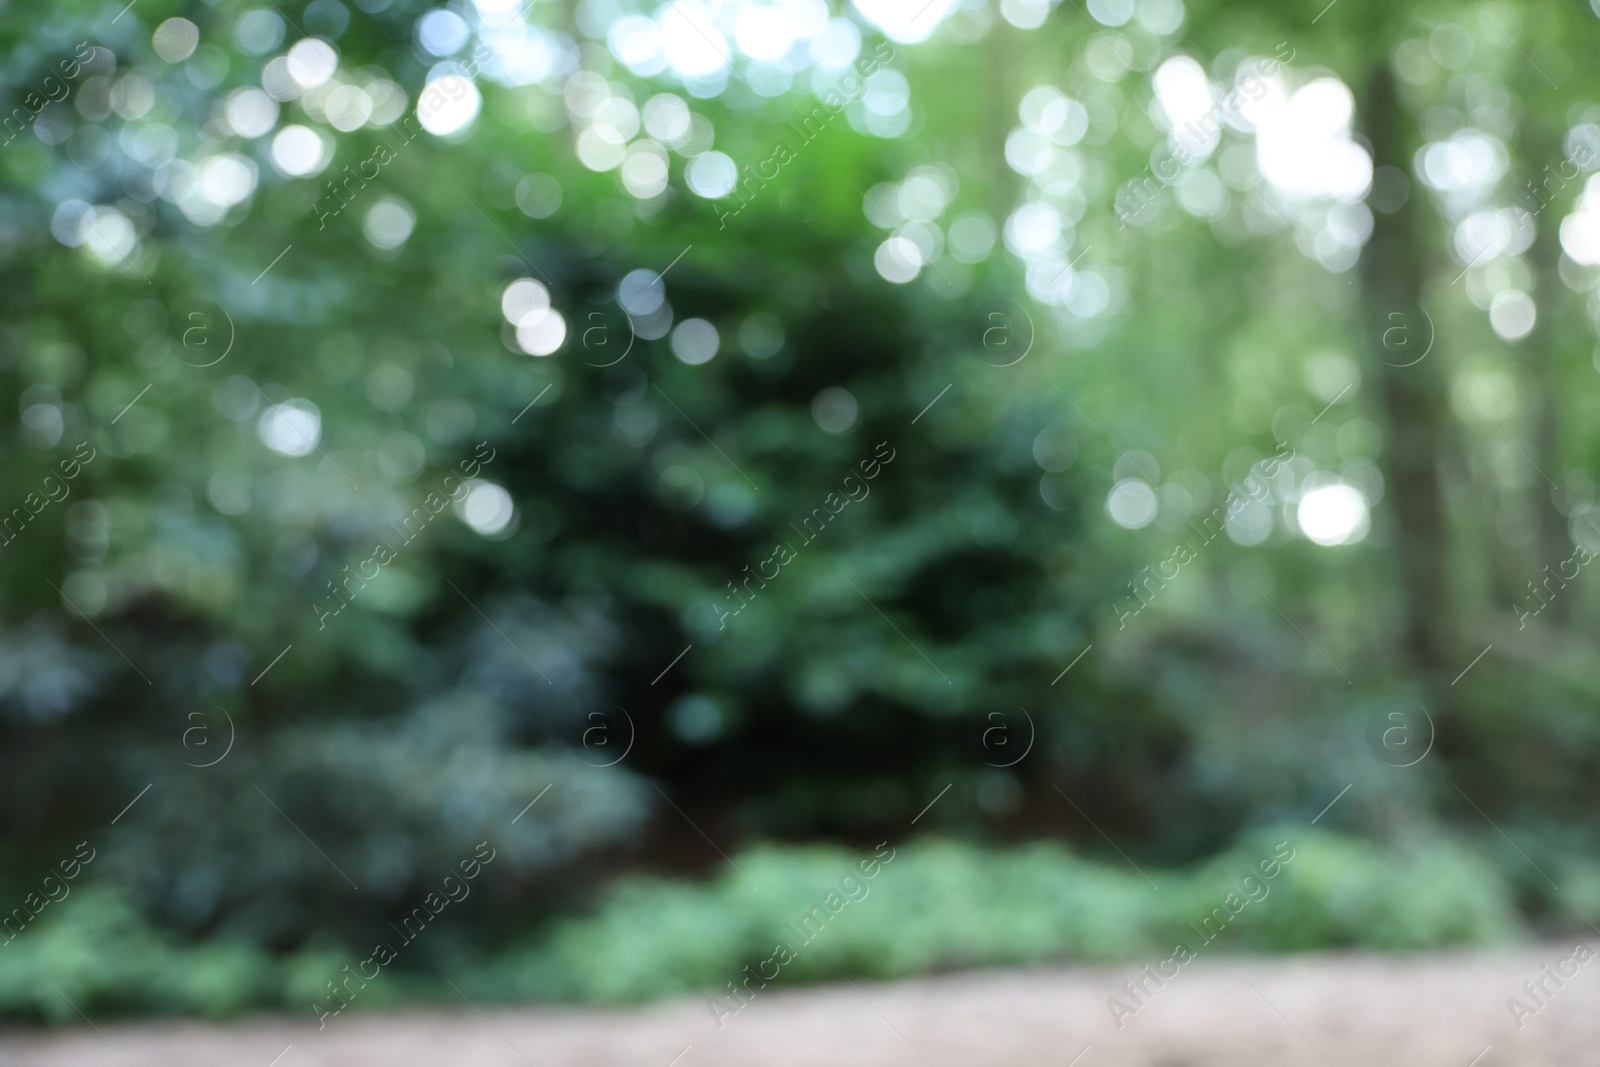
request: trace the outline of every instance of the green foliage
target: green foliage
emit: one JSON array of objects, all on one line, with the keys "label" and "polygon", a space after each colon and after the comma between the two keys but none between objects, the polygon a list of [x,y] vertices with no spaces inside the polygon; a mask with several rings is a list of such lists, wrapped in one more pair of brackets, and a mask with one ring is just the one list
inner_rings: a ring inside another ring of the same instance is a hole
[{"label": "green foliage", "polygon": [[259,948],[243,943],[222,941],[179,947],[160,934],[114,889],[86,885],[0,950],[0,1013],[65,1022],[78,1018],[72,1004],[85,1011],[227,1014],[274,1000],[279,964]]},{"label": "green foliage", "polygon": [[[1595,128],[1590,12],[1570,2],[1399,4],[1144,3],[1117,27],[1067,3],[1024,32],[1012,3],[962,2],[927,42],[895,48],[904,123],[860,106],[807,143],[736,220],[689,186],[690,152],[661,146],[638,109],[670,93],[734,164],[756,164],[818,100],[813,69],[759,90],[744,72],[721,87],[628,69],[605,36],[633,0],[521,5],[551,67],[536,79],[475,75],[484,106],[469,128],[414,137],[330,219],[328,183],[402,137],[397,123],[334,122],[325,92],[284,86],[282,55],[304,32],[335,42],[339,77],[412,115],[438,60],[415,41],[424,0],[295,3],[66,0],[0,18],[0,59],[19,98],[89,39],[98,46],[68,96],[0,154],[0,521],[24,512],[0,550],[0,892],[20,901],[69,841],[94,840],[97,879],[0,952],[0,1012],[64,1018],[48,979],[88,1010],[229,1012],[252,1004],[301,1007],[481,840],[503,855],[475,894],[362,1004],[428,992],[430,971],[471,960],[498,994],[613,1000],[722,985],[840,876],[850,855],[803,840],[871,841],[899,832],[947,782],[952,793],[919,828],[1016,848],[914,841],[792,966],[795,981],[1158,951],[1227,892],[1263,825],[1279,825],[1352,788],[1228,945],[1426,947],[1507,936],[1514,901],[1536,921],[1564,922],[1600,911],[1600,841],[1587,831],[1600,755],[1594,595],[1577,581],[1523,631],[1524,586],[1570,552],[1595,504],[1595,271],[1561,252],[1560,224],[1591,177],[1565,182],[1537,215],[1533,245],[1469,265],[1465,237],[1499,230],[1525,185]],[[1383,143],[1407,177],[1408,216],[1351,196],[1279,195],[1241,122],[1218,129],[1216,149],[1124,218],[1129,184],[1170,160],[1153,71],[1187,53],[1221,93],[1249,56],[1284,55],[1283,94],[1337,77],[1352,99],[1349,158]],[[1408,377],[1370,348],[1366,319],[1413,252],[1406,297],[1429,308],[1439,343]],[[601,90],[638,148],[667,160],[667,184],[649,197],[579,155]],[[672,266],[659,284],[673,324],[703,318],[721,340],[715,358],[694,364],[619,308],[623,278]],[[1282,445],[1297,453],[1249,529],[1209,539],[1175,577],[1150,577]],[[1372,505],[1365,541],[1313,546],[1295,505],[1334,478]],[[1428,762],[1401,770],[1370,749],[1366,726],[1393,701],[1431,711]],[[501,303],[517,278],[540,278],[567,331],[557,352],[529,355]],[[1413,162],[1462,135],[1500,169],[1474,189],[1444,188]],[[437,494],[469,465],[511,501],[511,520],[492,530]],[[299,178],[274,164],[273,137],[292,124],[326,138],[328,169]],[[316,449],[271,447],[262,420],[292,401],[319,414]],[[194,176],[216,159],[255,175],[239,201],[209,210]],[[1538,301],[1538,331],[1508,341],[1486,312],[1511,291]],[[230,126],[228,101],[278,78],[268,130]],[[893,231],[939,249],[912,279],[879,268]],[[748,873],[691,883],[703,844],[702,824]],[[152,34],[182,16],[203,42],[191,59],[160,56]],[[374,579],[349,579],[408,522],[424,527]],[[416,222],[397,244],[372,239],[369,212],[381,202]],[[1020,128],[1024,99],[1054,90],[1054,135]],[[1112,520],[1116,485],[1159,502],[1152,515]],[[1024,256],[1006,224],[1035,209],[1044,247]],[[1160,893],[1103,847],[1093,823],[1154,872]],[[36,502],[82,447],[96,451],[47,508]],[[888,454],[861,499],[834,505],[870,461]],[[1000,240],[955,256],[957,220]],[[1016,732],[1002,759],[984,748],[997,714]],[[665,857],[674,879],[606,879]],[[560,190],[560,208],[528,210],[528,182]],[[286,36],[249,49],[247,18]],[[839,2],[874,55],[881,33]],[[495,31],[463,5],[474,41]],[[796,557],[757,579],[782,544]]]},{"label": "green foliage", "polygon": [[[1321,831],[1305,838],[1287,829],[1282,836],[1292,842],[1296,855],[1269,884],[1271,891],[1260,905],[1252,904],[1239,929],[1239,946],[1275,951],[1336,947],[1367,947],[1392,951],[1500,942],[1514,936],[1521,926],[1504,872],[1457,842],[1434,840],[1387,848],[1368,840]],[[1195,883],[1193,903],[1202,915],[1210,911],[1250,868],[1252,862],[1270,854],[1267,843],[1273,835],[1264,835],[1207,864]]]},{"label": "green foliage", "polygon": [[1293,840],[1294,858],[1208,951],[1281,951],[1348,946],[1398,950],[1500,942],[1518,935],[1519,923],[1502,875],[1458,845],[1443,843],[1390,851],[1345,835],[1286,828],[1279,834],[1259,834],[1189,871],[1148,870],[1159,890],[1126,865],[1090,862],[1051,842],[1005,850],[925,838],[902,847],[868,884],[869,895],[845,907],[807,944],[794,925],[854,870],[860,856],[832,847],[762,848],[735,858],[757,890],[733,870],[702,886],[657,879],[629,879],[613,889],[595,916],[566,922],[544,946],[503,962],[496,973],[509,976],[522,966],[550,967],[540,956],[553,952],[568,995],[587,1000],[635,1000],[690,990],[718,991],[773,954],[775,941],[789,944],[796,955],[781,981],[814,981],[860,976],[895,979],[947,968],[1067,961],[1113,962],[1169,950],[1176,941],[1199,944],[1195,928],[1271,853],[1271,842]]},{"label": "green foliage", "polygon": [[[594,914],[561,921],[545,936],[496,949],[457,952],[448,968],[475,1000],[564,999],[602,1003],[635,1001],[688,992],[719,992],[787,944],[795,955],[776,983],[806,983],[850,977],[898,978],[951,968],[1072,962],[1115,963],[1167,952],[1176,940],[1199,945],[1195,929],[1281,840],[1293,838],[1295,856],[1208,952],[1281,951],[1353,946],[1392,950],[1494,943],[1519,935],[1508,888],[1499,873],[1453,843],[1390,851],[1345,835],[1289,829],[1257,835],[1191,870],[1148,870],[1159,890],[1125,864],[1091,862],[1052,842],[1001,850],[930,837],[902,846],[870,878],[862,877],[863,855],[832,846],[761,847],[736,856],[737,867],[708,882],[629,876],[608,889]],[[0,1016],[67,1020],[73,1012],[45,982],[49,978],[86,1011],[229,1014],[251,1007],[305,1008],[312,1002],[329,1003],[325,985],[353,960],[347,950],[309,947],[281,961],[238,942],[177,946],[152,929],[115,891],[93,886],[0,952]],[[452,993],[424,968],[382,972],[353,1004],[360,1009]],[[807,942],[798,923],[819,908],[831,914]]]}]

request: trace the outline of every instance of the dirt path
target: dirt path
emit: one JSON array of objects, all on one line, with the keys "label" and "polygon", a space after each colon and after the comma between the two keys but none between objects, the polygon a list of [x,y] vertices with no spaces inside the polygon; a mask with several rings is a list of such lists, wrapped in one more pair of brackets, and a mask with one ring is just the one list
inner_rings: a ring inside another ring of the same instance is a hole
[{"label": "dirt path", "polygon": [[[680,999],[630,1011],[532,1009],[344,1015],[319,1032],[312,1018],[259,1018],[228,1025],[185,1023],[113,1024],[56,1031],[12,1030],[0,1033],[0,1064],[15,1067],[270,1067],[323,1067],[751,1067],[841,1067],[1274,1067],[1594,1067],[1600,1060],[1600,960],[1590,960],[1560,988],[1540,1008],[1520,987],[1573,953],[1570,943],[1487,953],[1398,958],[1324,955],[1266,959],[1202,959],[1187,966],[1116,1027],[1106,1001],[1140,968],[1071,968],[955,975],[887,985],[864,983],[785,991],[769,988],[718,1029],[703,999]],[[1514,995],[1538,1010],[1514,1026],[1506,1001]]]}]

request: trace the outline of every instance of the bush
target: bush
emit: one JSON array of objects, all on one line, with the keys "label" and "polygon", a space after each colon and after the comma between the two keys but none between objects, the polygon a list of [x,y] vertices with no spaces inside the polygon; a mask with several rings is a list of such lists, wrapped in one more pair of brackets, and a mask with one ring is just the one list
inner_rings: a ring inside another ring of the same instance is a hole
[{"label": "bush", "polygon": [[[767,966],[779,942],[795,953],[775,982],[812,982],[850,977],[898,978],[955,968],[1139,958],[1168,950],[1178,940],[1197,945],[1196,929],[1284,839],[1296,850],[1258,901],[1245,906],[1216,940],[1216,951],[1281,951],[1334,947],[1406,950],[1507,940],[1519,932],[1508,886],[1492,867],[1453,844],[1430,844],[1409,852],[1387,852],[1362,838],[1296,829],[1252,837],[1199,866],[1178,871],[1147,870],[1159,891],[1128,865],[1088,862],[1054,841],[1001,850],[930,837],[881,854],[886,862],[828,845],[761,847],[737,856],[737,867],[704,884],[649,877],[624,878],[607,891],[594,914],[562,920],[545,936],[449,964],[474,998],[627,1002],[696,991],[718,992]],[[240,943],[175,944],[148,925],[114,890],[93,885],[0,951],[0,1015],[64,1021],[75,1014],[65,997],[87,1012],[143,1012],[224,1015],[259,1006],[301,1008],[326,998],[325,983],[356,956],[327,943],[279,958]],[[428,975],[401,971],[356,1003],[361,1008],[450,991]],[[809,942],[797,926],[811,915]]]},{"label": "bush", "polygon": [[0,949],[0,1013],[62,1022],[76,1018],[78,1009],[92,1016],[98,1012],[146,1012],[224,1015],[268,1001],[279,984],[277,962],[265,952],[245,944],[220,942],[175,948],[145,921],[116,890],[88,885]]},{"label": "bush", "polygon": [[1054,842],[1001,850],[930,838],[906,846],[865,885],[867,895],[847,904],[807,943],[793,926],[855,870],[860,857],[833,847],[761,848],[738,857],[739,867],[702,886],[638,877],[618,883],[594,915],[565,922],[550,941],[507,967],[532,966],[561,975],[566,995],[585,1000],[633,1000],[696,989],[718,990],[773,954],[775,942],[785,942],[796,956],[781,972],[787,980],[814,981],[860,975],[890,979],[956,967],[1028,964],[1057,960],[1108,961],[1166,949],[1178,940],[1196,943],[1195,929],[1283,839],[1295,849],[1259,901],[1246,907],[1217,940],[1221,951],[1280,951],[1344,946],[1396,950],[1497,942],[1514,937],[1519,929],[1509,888],[1495,869],[1454,844],[1432,844],[1390,853],[1363,839],[1297,829],[1252,837],[1194,869],[1151,873],[1159,891],[1129,866],[1089,863]]}]

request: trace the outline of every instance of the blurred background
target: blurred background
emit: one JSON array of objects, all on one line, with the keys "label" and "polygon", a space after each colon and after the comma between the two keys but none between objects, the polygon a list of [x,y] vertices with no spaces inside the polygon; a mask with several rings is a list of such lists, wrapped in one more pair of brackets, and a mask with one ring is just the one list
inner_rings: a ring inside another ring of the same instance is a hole
[{"label": "blurred background", "polygon": [[[1211,951],[1416,950],[1586,935],[1600,915],[1595,588],[1600,211],[1597,7],[1559,1],[1295,4],[1166,0],[498,0],[13,1],[0,11],[0,412],[0,1017],[22,1024],[146,1014],[331,1013],[406,1003],[634,1002],[689,991],[722,995],[820,904],[835,918],[783,968],[785,984],[1021,964],[1160,960],[1287,841],[1293,854]],[[869,892],[835,909],[829,895],[878,857]]]}]

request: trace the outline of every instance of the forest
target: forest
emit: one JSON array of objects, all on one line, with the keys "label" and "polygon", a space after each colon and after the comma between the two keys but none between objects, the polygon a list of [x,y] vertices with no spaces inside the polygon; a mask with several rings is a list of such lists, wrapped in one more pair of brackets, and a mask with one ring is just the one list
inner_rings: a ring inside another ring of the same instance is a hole
[{"label": "forest", "polygon": [[140,1014],[339,1013],[415,1001],[616,1003],[697,991],[734,1015],[748,972],[778,984],[1056,961],[1159,965],[1175,953],[1434,948],[1564,935],[1600,921],[1598,599],[1585,566],[1600,552],[1600,74],[1593,65],[1600,1],[1270,4],[1252,0],[132,0],[0,7],[0,408],[0,1019],[29,1024]]}]

